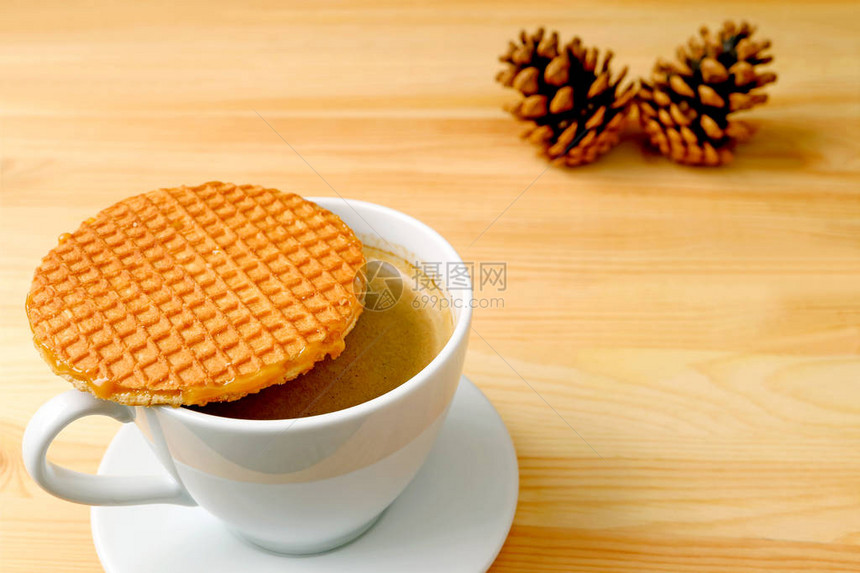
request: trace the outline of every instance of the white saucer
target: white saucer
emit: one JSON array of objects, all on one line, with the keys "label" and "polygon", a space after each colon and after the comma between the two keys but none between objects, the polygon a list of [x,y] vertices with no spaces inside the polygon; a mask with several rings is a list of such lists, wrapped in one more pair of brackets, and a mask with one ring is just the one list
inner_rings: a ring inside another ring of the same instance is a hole
[{"label": "white saucer", "polygon": [[[497,411],[475,385],[463,377],[438,440],[417,477],[369,531],[349,544],[326,553],[297,557],[278,555],[253,546],[235,536],[201,508],[170,505],[152,505],[121,507],[93,507],[91,513],[92,529],[96,550],[107,573],[175,572],[190,573],[200,571],[211,573],[243,571],[261,573],[350,571],[355,572],[476,572],[488,569],[503,545],[513,520],[518,496],[518,465],[512,441]],[[134,425],[126,425],[119,431],[109,447],[99,468],[99,474],[138,475],[165,472]]]}]

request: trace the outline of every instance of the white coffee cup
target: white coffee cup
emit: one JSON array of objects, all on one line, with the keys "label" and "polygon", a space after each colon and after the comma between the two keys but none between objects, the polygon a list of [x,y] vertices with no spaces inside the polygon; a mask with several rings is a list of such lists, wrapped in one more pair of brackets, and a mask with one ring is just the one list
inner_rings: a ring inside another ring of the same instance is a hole
[{"label": "white coffee cup", "polygon": [[[40,486],[57,497],[90,505],[126,505],[156,503],[199,505],[243,537],[264,548],[283,553],[310,553],[324,551],[352,540],[368,529],[411,481],[427,457],[450,406],[462,372],[471,318],[471,286],[449,290],[442,281],[455,322],[452,337],[429,365],[406,383],[375,399],[341,411],[292,420],[248,420],[225,418],[170,406],[128,407],[72,389],[43,405],[28,424],[23,441],[23,455],[28,472]],[[45,458],[49,446],[62,429],[76,419],[96,414],[136,423],[171,477],[132,477],[87,475],[56,466]],[[463,263],[451,245],[430,227],[402,213],[370,203],[334,198],[310,199],[340,216],[365,242],[389,250],[392,245],[420,261],[440,264],[442,268]]]}]

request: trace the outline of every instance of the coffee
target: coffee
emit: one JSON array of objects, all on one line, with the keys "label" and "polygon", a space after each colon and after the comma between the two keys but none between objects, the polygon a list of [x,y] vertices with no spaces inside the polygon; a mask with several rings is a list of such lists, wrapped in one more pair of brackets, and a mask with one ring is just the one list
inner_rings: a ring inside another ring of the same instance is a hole
[{"label": "coffee", "polygon": [[335,359],[328,358],[320,362],[309,372],[291,381],[273,386],[233,402],[214,402],[201,407],[194,406],[189,408],[211,415],[244,419],[291,419],[328,413],[357,405],[382,395],[401,385],[419,372],[438,354],[452,333],[453,321],[450,311],[439,303],[445,297],[432,280],[403,258],[376,248],[364,246],[367,261],[365,309],[346,339],[346,349]]}]

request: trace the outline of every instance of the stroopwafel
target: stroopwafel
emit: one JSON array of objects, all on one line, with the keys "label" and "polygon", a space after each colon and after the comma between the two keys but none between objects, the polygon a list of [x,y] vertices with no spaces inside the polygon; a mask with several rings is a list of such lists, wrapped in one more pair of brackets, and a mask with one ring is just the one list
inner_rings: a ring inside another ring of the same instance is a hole
[{"label": "stroopwafel", "polygon": [[361,242],[339,217],[300,196],[256,186],[214,182],[195,187],[163,189],[125,199],[86,221],[73,233],[65,234],[37,268],[27,300],[27,312],[37,348],[55,372],[71,381],[79,389],[128,405],[184,405],[233,400],[303,374],[326,355],[337,356],[362,309],[357,273],[364,263]]}]

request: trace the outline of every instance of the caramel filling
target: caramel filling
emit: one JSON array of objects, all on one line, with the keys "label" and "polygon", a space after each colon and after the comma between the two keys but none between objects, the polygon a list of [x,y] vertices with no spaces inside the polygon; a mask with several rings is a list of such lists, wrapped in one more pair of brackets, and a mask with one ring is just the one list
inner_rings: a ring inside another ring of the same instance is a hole
[{"label": "caramel filling", "polygon": [[[252,393],[276,383],[292,374],[291,378],[307,372],[326,354],[337,356],[343,351],[345,344],[341,338],[330,350],[321,353],[316,357],[309,356],[297,363],[291,363],[290,372],[286,371],[283,364],[267,365],[252,373],[238,376],[221,384],[153,392],[162,395],[180,395],[185,404],[202,404],[226,396]],[[84,383],[92,394],[101,399],[112,399],[116,394],[126,392],[139,392],[140,390],[125,387],[107,378],[94,377],[92,373],[73,367],[60,359],[38,340],[34,338],[34,344],[44,359],[56,374]]]},{"label": "caramel filling", "polygon": [[277,383],[287,377],[293,378],[308,371],[326,354],[337,356],[343,351],[345,344],[341,338],[331,351],[323,353],[315,359],[303,360],[299,363],[294,363],[288,373],[282,364],[268,365],[253,373],[239,376],[220,385],[212,386],[191,387],[180,391],[185,404],[203,404],[227,396],[239,394],[243,395],[255,392]]},{"label": "caramel filling", "polygon": [[88,388],[96,397],[103,399],[108,399],[117,392],[117,385],[113,382],[105,378],[98,378],[92,381],[87,381]]},{"label": "caramel filling", "polygon": [[266,366],[255,372],[247,375],[239,376],[222,384],[215,386],[205,386],[185,388],[180,391],[184,403],[201,404],[232,394],[247,394],[268,386],[283,378],[285,373],[282,364]]}]

